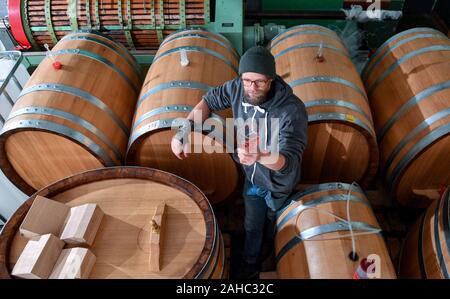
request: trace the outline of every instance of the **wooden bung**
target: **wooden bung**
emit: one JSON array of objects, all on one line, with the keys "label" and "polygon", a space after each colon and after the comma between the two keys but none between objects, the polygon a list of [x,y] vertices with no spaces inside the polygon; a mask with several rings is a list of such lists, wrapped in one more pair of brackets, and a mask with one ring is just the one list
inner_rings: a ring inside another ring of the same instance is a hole
[{"label": "wooden bung", "polygon": [[165,203],[161,203],[163,204],[158,205],[155,212],[154,216],[152,217],[151,224],[150,256],[149,262],[150,266],[150,270],[153,272],[159,272],[161,269],[161,262],[163,251],[163,245],[164,235],[166,224],[166,207]]}]

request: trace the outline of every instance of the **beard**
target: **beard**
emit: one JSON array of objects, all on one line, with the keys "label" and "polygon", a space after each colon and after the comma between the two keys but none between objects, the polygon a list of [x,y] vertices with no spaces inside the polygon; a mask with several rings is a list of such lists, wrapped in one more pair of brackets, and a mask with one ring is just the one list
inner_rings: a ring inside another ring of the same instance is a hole
[{"label": "beard", "polygon": [[245,98],[247,102],[253,105],[259,105],[263,103],[266,99],[267,94],[265,92],[259,91],[256,92],[252,94],[246,91],[244,91]]}]

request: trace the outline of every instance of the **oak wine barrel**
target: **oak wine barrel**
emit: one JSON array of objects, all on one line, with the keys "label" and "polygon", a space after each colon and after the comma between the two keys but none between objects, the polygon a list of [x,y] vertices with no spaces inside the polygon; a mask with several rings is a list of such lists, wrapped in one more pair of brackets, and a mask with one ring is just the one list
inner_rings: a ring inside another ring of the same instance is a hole
[{"label": "oak wine barrel", "polygon": [[346,48],[335,32],[327,28],[316,25],[299,25],[291,28],[275,37],[270,44],[271,51],[275,57],[277,72],[292,88],[294,92],[305,104],[308,115],[308,144],[303,155],[302,166],[302,182],[306,184],[334,181],[352,182],[356,181],[364,185],[370,183],[376,173],[378,165],[378,152],[370,108],[363,84]]},{"label": "oak wine barrel", "polygon": [[[190,182],[169,173],[149,168],[133,167],[112,167],[88,171],[59,181],[42,189],[27,200],[13,215],[7,223],[0,235],[0,278],[9,278],[15,263],[26,244],[27,240],[20,235],[19,228],[34,199],[38,195],[72,206],[88,203],[96,203],[105,214],[90,250],[97,257],[89,278],[226,278],[224,243],[210,204],[202,192]],[[151,272],[149,266],[151,221],[157,207],[163,202],[166,206],[166,215],[163,246],[160,253],[161,263],[161,272]]]},{"label": "oak wine barrel", "polygon": [[[23,89],[0,133],[0,168],[17,187],[29,195],[36,190],[64,177],[80,172],[105,166],[122,165],[125,155],[134,108],[141,84],[140,69],[137,63],[124,47],[97,33],[73,33],[63,38],[51,51],[52,57],[45,58],[36,69]],[[62,63],[61,69],[53,68],[54,61]]]},{"label": "oak wine barrel", "polygon": [[[172,153],[170,143],[175,132],[171,126],[177,123],[177,118],[186,118],[190,112],[208,90],[236,77],[238,65],[238,55],[227,40],[220,35],[203,30],[184,30],[169,36],[162,44],[155,57],[146,77],[136,108],[126,161],[128,165],[135,165],[156,168],[176,174],[190,181],[200,188],[208,197],[213,204],[221,202],[229,197],[235,191],[239,181],[239,171],[230,154],[226,153],[224,138],[213,141],[209,134],[192,133],[192,152],[188,158],[181,161]],[[220,126],[225,133],[226,118],[232,118],[231,108],[211,115],[210,121],[213,125]],[[186,55],[188,63],[185,67],[180,63],[182,55]],[[211,153],[207,152],[202,148],[202,144],[211,144]],[[196,147],[200,146],[199,153],[194,152]]]},{"label": "oak wine barrel", "polygon": [[447,157],[450,149],[450,41],[447,36],[436,30],[429,28],[415,28],[400,33],[385,42],[373,55],[362,73],[369,97],[379,144],[381,165],[388,186],[394,196],[404,205],[426,207],[435,199],[439,198],[438,190],[444,185],[450,184],[450,165]]},{"label": "oak wine barrel", "polygon": [[399,270],[399,277],[404,278],[449,279],[450,263],[450,225],[449,221],[450,215],[450,188],[447,188],[440,199],[433,202],[422,217],[411,230],[403,244]]},{"label": "oak wine barrel", "polygon": [[[342,183],[327,183],[312,186],[293,196],[293,202],[277,214],[276,229],[275,250],[277,262],[277,272],[279,278],[289,278],[304,279],[308,278],[331,279],[348,279],[352,278],[362,259],[377,254],[379,278],[396,278],[394,269],[380,229],[369,202],[362,191],[358,186]],[[353,248],[348,224],[347,203],[349,203],[350,222],[354,233],[355,243],[355,249],[358,260],[354,261],[350,258]]]}]

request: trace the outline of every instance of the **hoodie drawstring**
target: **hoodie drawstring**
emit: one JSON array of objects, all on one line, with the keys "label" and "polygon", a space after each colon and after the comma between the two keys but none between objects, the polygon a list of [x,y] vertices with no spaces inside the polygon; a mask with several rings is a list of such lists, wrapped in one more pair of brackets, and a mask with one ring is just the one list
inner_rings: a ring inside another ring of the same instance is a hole
[{"label": "hoodie drawstring", "polygon": [[264,150],[267,151],[267,147],[268,131],[268,112],[265,112],[265,131],[264,146]]},{"label": "hoodie drawstring", "polygon": [[[247,110],[248,107],[253,107],[254,111],[253,115],[251,119],[251,133],[255,132],[254,129],[254,120],[257,112],[264,113],[265,130],[264,143],[264,150],[267,151],[267,147],[268,129],[268,113],[265,109],[258,106],[255,106],[248,103],[241,102],[241,103],[244,108],[244,113],[248,113]],[[253,186],[254,184],[254,176],[256,171],[256,167],[257,163],[255,162],[253,167],[253,171],[251,177],[251,182]]]}]

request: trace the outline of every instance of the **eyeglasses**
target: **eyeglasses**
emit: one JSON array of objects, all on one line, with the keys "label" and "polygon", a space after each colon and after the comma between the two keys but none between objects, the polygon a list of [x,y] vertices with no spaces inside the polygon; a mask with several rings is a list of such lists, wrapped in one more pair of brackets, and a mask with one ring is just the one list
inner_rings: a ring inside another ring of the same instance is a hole
[{"label": "eyeglasses", "polygon": [[242,78],[242,79],[244,86],[248,87],[252,87],[251,86],[253,82],[257,88],[261,88],[266,86],[266,85],[270,80],[271,79],[265,80],[254,80],[246,79]]}]

